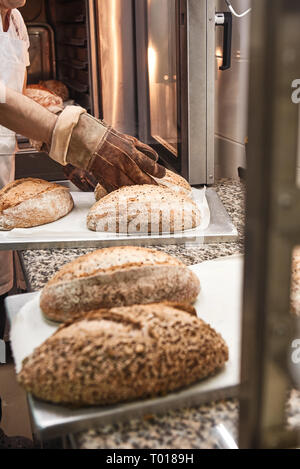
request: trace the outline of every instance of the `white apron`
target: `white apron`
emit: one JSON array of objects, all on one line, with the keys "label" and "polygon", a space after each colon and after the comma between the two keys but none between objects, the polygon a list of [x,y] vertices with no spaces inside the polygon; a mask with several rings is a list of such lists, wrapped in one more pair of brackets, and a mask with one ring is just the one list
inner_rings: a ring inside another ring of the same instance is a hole
[{"label": "white apron", "polygon": [[[15,28],[15,24],[12,16],[10,19],[10,27],[8,32],[3,32],[2,22],[0,17],[0,80],[8,87],[18,92],[22,92],[24,83],[26,69],[27,45],[24,40],[14,38],[10,33],[10,28]],[[1,126],[0,127],[0,188],[14,180],[15,166],[16,136],[15,133]],[[13,286],[13,256],[12,252],[0,252],[0,295],[7,293]]]}]

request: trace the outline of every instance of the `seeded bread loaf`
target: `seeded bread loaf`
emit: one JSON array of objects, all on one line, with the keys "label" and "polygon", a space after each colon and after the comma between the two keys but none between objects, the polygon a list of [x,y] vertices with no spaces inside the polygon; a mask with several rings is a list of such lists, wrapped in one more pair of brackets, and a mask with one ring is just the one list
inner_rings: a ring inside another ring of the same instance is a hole
[{"label": "seeded bread loaf", "polygon": [[141,234],[144,233],[173,233],[191,229],[197,227],[201,222],[201,214],[196,204],[192,199],[185,195],[164,187],[149,185],[135,185],[121,188],[109,194],[97,202],[90,210],[87,216],[87,225],[90,230],[100,232],[133,233]]},{"label": "seeded bread loaf", "polygon": [[166,301],[192,303],[196,300],[200,290],[200,284],[197,276],[179,260],[163,252],[145,248],[127,246],[102,249],[80,257],[63,267],[46,285],[41,293],[40,306],[45,316],[54,321],[63,322],[71,319],[75,316],[94,309],[107,308],[137,304],[145,304]]},{"label": "seeded bread loaf", "polygon": [[215,373],[228,361],[228,348],[221,336],[205,322],[183,310],[162,304],[151,304],[94,311],[82,319],[68,324],[62,327],[34,351],[32,355],[25,359],[18,377],[20,384],[37,398],[50,402],[76,406],[107,405],[144,398],[149,398],[165,394],[190,385]]},{"label": "seeded bread loaf", "polygon": [[69,213],[73,207],[73,200],[67,188],[40,179],[28,178],[14,181],[5,186],[0,192],[0,230],[11,230],[15,228],[27,228],[46,224],[55,221]]},{"label": "seeded bread loaf", "polygon": [[[165,177],[161,179],[155,178],[158,183],[161,187],[166,187],[184,195],[191,196],[192,189],[190,185],[184,178],[177,174],[167,169],[166,168],[166,173]],[[97,201],[104,197],[109,193],[99,182],[95,190],[95,197]]]}]

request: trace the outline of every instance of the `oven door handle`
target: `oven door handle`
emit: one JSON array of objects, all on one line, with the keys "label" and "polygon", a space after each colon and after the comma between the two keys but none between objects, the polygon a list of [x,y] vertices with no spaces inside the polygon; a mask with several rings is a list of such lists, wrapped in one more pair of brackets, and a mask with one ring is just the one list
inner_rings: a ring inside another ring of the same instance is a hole
[{"label": "oven door handle", "polygon": [[215,19],[216,26],[223,26],[224,30],[223,41],[223,60],[222,65],[218,68],[223,71],[227,70],[231,68],[231,64],[232,42],[232,14],[229,12],[225,12],[221,13],[216,13],[216,21]]}]

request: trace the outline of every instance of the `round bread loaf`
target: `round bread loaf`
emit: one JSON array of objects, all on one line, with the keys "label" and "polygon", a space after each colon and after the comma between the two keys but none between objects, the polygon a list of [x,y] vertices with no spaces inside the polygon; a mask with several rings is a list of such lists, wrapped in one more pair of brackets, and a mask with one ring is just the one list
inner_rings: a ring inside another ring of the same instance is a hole
[{"label": "round bread loaf", "polygon": [[30,84],[26,86],[27,91],[28,89],[33,90],[42,90],[48,92],[49,92],[53,95],[54,95],[56,94],[52,92],[44,86],[40,84]]},{"label": "round bread loaf", "polygon": [[69,98],[69,91],[67,87],[63,82],[56,80],[47,80],[45,81],[40,81],[40,85],[44,86],[47,89],[59,96],[63,101],[67,101]]},{"label": "round bread loaf", "polygon": [[25,359],[18,377],[20,384],[37,398],[54,403],[78,406],[105,405],[162,395],[190,385],[215,373],[228,361],[228,348],[222,337],[204,321],[183,310],[164,304],[149,304],[95,311],[89,314],[83,319],[63,326],[40,346],[35,349],[32,355]]},{"label": "round bread loaf", "polygon": [[61,98],[55,94],[49,91],[42,89],[38,88],[26,88],[26,89],[25,93],[27,97],[33,100],[47,109],[51,112],[55,113],[63,109],[63,102]]},{"label": "round bread loaf", "polygon": [[192,229],[199,225],[201,221],[201,214],[196,204],[192,199],[185,195],[164,187],[149,185],[134,185],[123,187],[109,194],[97,202],[90,210],[87,216],[87,225],[90,230],[100,232],[110,232],[136,234],[150,233],[154,234],[163,233],[172,233]]},{"label": "round bread loaf", "polygon": [[151,249],[129,246],[102,249],[80,257],[63,267],[45,286],[41,293],[40,306],[45,316],[54,321],[63,322],[71,319],[75,316],[94,309],[137,304],[146,304],[164,301],[181,302],[192,304],[196,299],[200,291],[200,283],[197,276],[179,260],[163,252]]},{"label": "round bread loaf", "polygon": [[14,181],[5,186],[0,192],[0,230],[11,230],[15,228],[29,228],[53,222],[66,215],[73,209],[74,203],[68,189],[59,185],[39,179],[29,178]]},{"label": "round bread loaf", "polygon": [[[175,191],[184,195],[191,196],[192,189],[189,183],[181,176],[167,169],[166,168],[166,173],[165,177],[161,179],[153,178],[158,182],[159,186],[169,188]],[[95,197],[96,201],[97,201],[104,197],[109,193],[99,182],[95,190]]]}]

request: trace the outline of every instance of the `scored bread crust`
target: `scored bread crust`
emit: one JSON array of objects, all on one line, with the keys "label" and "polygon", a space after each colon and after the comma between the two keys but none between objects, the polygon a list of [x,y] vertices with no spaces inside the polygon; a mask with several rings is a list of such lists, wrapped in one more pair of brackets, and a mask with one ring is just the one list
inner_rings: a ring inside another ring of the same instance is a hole
[{"label": "scored bread crust", "polygon": [[53,222],[69,213],[73,209],[74,203],[71,195],[68,189],[56,184],[33,178],[27,178],[14,181],[5,186],[0,192],[0,230],[4,230],[8,231],[17,228],[27,228],[41,225]]},{"label": "scored bread crust", "polygon": [[45,81],[40,81],[40,85],[44,87],[51,92],[53,92],[60,97],[63,101],[67,101],[69,98],[69,91],[67,87],[63,82],[56,80],[49,80]]},{"label": "scored bread crust", "polygon": [[202,320],[182,310],[163,304],[151,304],[95,311],[79,321],[73,322],[62,327],[25,359],[18,377],[19,383],[37,398],[54,403],[76,406],[105,405],[162,395],[190,385],[215,373],[223,367],[228,358],[228,348],[221,335]]},{"label": "scored bread crust", "polygon": [[198,277],[180,261],[160,251],[144,248],[125,246],[102,249],[81,257],[63,267],[45,286],[41,293],[40,304],[41,310],[48,319],[60,322],[64,322],[93,309],[106,308],[136,304],[143,304],[167,301],[193,304],[200,291],[200,283]]},{"label": "scored bread crust", "polygon": [[46,90],[38,88],[26,88],[25,93],[27,97],[33,100],[37,103],[48,109],[51,112],[56,112],[60,109],[63,110],[63,100],[57,95],[49,90]]},{"label": "scored bread crust", "polygon": [[171,188],[171,189],[176,191],[185,193],[186,195],[190,195],[192,189],[189,183],[181,176],[174,172],[167,169],[166,170],[166,174],[164,178],[160,179],[156,178],[156,180],[161,186],[165,186]]},{"label": "scored bread crust", "polygon": [[[191,196],[192,189],[189,183],[181,176],[167,169],[166,170],[166,174],[164,178],[158,179],[159,178],[154,178],[161,187],[165,187],[187,196]],[[95,189],[95,197],[96,201],[98,201],[107,195],[108,191],[99,183]]]},{"label": "scored bread crust", "polygon": [[166,232],[170,233],[179,232],[197,227],[201,222],[201,214],[195,202],[189,197],[185,195],[164,187],[149,185],[135,185],[123,187],[109,194],[97,202],[90,210],[87,216],[87,225],[90,230],[95,231],[125,233],[161,233]]}]

